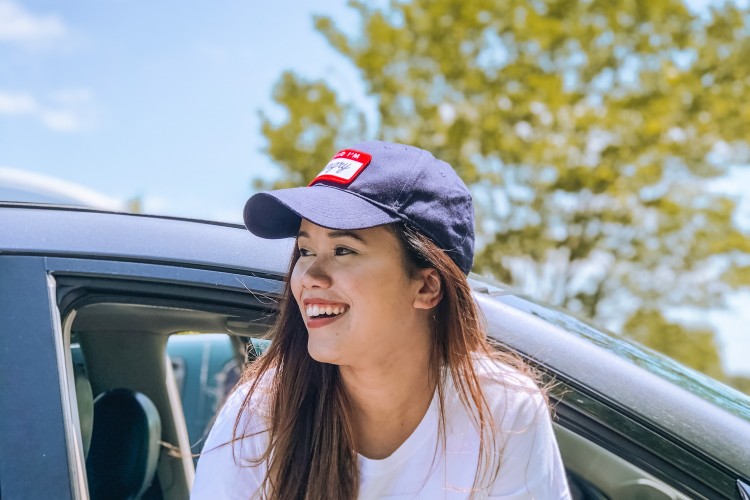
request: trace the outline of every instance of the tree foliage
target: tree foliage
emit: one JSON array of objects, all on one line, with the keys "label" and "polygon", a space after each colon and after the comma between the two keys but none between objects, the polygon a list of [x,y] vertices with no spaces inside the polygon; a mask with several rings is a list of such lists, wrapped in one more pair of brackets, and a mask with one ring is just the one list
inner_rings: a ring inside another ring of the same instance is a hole
[{"label": "tree foliage", "polygon": [[[679,324],[667,320],[659,311],[649,310],[640,310],[631,317],[625,326],[625,330],[629,337],[671,357],[680,361],[686,365],[716,378],[722,379],[724,375],[713,331],[706,328],[687,328]],[[653,334],[658,331],[658,335]]]},{"label": "tree foliage", "polygon": [[279,121],[264,116],[263,131],[268,141],[267,152],[285,174],[283,185],[309,182],[337,148],[351,145],[351,138],[366,136],[419,145],[452,164],[473,191],[479,224],[475,271],[489,273],[546,302],[579,312],[618,331],[624,325],[645,343],[658,346],[668,336],[705,346],[706,364],[687,362],[711,372],[716,365],[716,352],[708,331],[695,332],[670,323],[667,335],[659,312],[679,305],[705,309],[722,306],[727,293],[750,282],[750,239],[732,222],[737,200],[707,187],[733,164],[749,160],[750,98],[750,10],[728,1],[694,14],[681,0],[394,0],[378,6],[359,0],[349,1],[361,21],[354,35],[325,16],[315,17],[315,25],[333,47],[355,66],[378,111],[375,128],[366,131],[362,112],[353,104],[339,102],[329,83],[284,73],[273,96],[287,115]]},{"label": "tree foliage", "polygon": [[[359,140],[365,133],[365,122],[363,113],[346,104],[340,102],[335,92],[323,82],[303,82],[292,73],[286,71],[276,84],[273,97],[275,102],[288,112],[288,117],[282,125],[275,125],[267,115],[261,113],[262,131],[267,140],[267,153],[283,167],[284,173],[283,179],[272,184],[276,188],[293,187],[307,184],[322,169],[340,144]],[[258,182],[256,187],[264,187],[263,182]]]}]

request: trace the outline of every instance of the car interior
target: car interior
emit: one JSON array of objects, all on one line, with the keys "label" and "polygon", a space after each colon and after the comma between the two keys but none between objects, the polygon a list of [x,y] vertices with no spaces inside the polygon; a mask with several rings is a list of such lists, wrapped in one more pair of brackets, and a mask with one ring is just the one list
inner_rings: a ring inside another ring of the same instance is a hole
[{"label": "car interior", "polygon": [[[74,444],[71,448],[75,459],[86,465],[82,481],[92,499],[140,498],[149,499],[187,499],[195,472],[193,443],[189,440],[176,369],[186,369],[172,363],[167,352],[169,336],[185,333],[198,334],[224,333],[230,335],[237,365],[243,365],[248,340],[259,338],[266,332],[273,318],[267,310],[227,306],[217,303],[159,299],[127,296],[119,298],[103,297],[82,302],[80,306],[67,308],[62,323],[68,370],[63,377],[68,383]],[[684,499],[688,497],[610,451],[566,428],[559,419],[555,426],[573,497],[577,499],[638,499],[645,500]],[[257,354],[258,349],[249,348],[248,352]]]}]

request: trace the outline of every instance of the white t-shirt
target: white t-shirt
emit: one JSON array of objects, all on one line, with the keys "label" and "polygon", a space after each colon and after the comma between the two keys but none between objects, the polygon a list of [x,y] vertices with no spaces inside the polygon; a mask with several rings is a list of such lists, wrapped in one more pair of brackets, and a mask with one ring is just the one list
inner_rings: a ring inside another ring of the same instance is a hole
[{"label": "white t-shirt", "polygon": [[[489,488],[475,493],[474,498],[531,499],[570,499],[563,466],[549,416],[540,392],[530,380],[509,367],[484,360],[476,362],[483,390],[499,433],[498,449],[502,450],[502,460],[497,478]],[[386,498],[464,499],[471,497],[479,456],[479,433],[449,380],[446,389],[446,441],[444,450],[438,439],[438,400],[436,396],[416,429],[394,453],[385,459],[375,460],[359,456],[360,483],[359,500]],[[256,493],[266,473],[266,465],[248,466],[243,458],[260,456],[269,442],[265,432],[229,445],[221,446],[231,441],[233,427],[238,410],[247,392],[247,388],[240,388],[231,396],[218,416],[204,446],[199,462],[191,498],[198,500],[249,499]],[[262,422],[250,422],[251,432],[262,431]],[[239,464],[232,458],[232,445]]]}]

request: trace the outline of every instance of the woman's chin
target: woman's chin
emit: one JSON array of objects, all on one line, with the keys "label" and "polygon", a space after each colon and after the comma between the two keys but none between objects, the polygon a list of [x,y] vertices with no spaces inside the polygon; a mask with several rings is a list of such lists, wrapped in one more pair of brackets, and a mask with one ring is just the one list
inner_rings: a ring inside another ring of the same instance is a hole
[{"label": "woman's chin", "polygon": [[311,358],[321,363],[338,364],[339,353],[335,346],[325,345],[325,343],[308,340],[308,352]]}]

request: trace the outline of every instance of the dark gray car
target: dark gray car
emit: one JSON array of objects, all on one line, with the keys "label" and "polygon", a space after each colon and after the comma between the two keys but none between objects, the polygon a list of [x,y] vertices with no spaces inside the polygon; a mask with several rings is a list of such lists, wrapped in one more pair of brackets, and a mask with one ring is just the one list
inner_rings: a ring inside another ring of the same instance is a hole
[{"label": "dark gray car", "polygon": [[[167,354],[168,340],[176,334],[226,334],[239,364],[247,341],[262,336],[275,315],[293,242],[260,240],[239,226],[173,218],[151,217],[64,208],[0,204],[0,490],[2,498],[187,498],[194,474],[191,443],[181,396],[179,366]],[[750,479],[750,401],[746,396],[657,354],[596,329],[563,312],[544,307],[473,275],[471,281],[492,337],[539,367],[549,381],[554,379],[555,427],[575,498],[618,499],[746,498]]]}]

